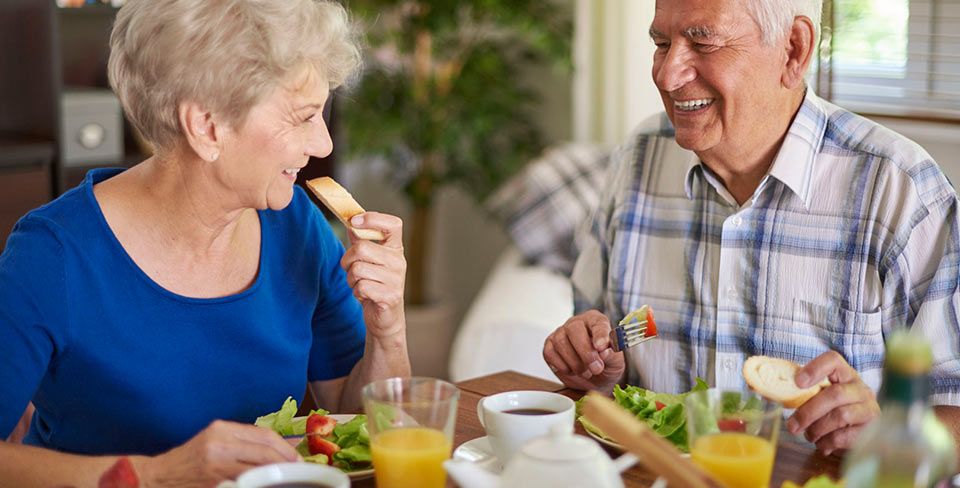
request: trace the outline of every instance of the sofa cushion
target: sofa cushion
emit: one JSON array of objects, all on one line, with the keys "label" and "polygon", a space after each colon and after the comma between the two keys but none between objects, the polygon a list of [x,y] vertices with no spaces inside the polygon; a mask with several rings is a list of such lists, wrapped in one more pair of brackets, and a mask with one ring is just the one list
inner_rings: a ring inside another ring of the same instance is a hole
[{"label": "sofa cushion", "polygon": [[569,277],[575,260],[573,238],[580,223],[588,217],[598,203],[604,172],[608,166],[609,152],[599,145],[575,143],[569,143],[547,150],[489,197],[485,204],[490,211],[504,221],[508,233],[528,263],[542,265]]}]

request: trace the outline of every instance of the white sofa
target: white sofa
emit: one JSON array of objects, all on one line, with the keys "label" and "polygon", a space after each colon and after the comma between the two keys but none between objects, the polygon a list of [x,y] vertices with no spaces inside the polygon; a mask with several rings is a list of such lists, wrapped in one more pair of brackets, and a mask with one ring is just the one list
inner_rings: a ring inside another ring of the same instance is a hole
[{"label": "white sofa", "polygon": [[453,382],[506,370],[512,370],[553,381],[558,381],[542,359],[542,347],[546,337],[573,314],[572,292],[567,278],[542,266],[526,265],[518,249],[511,244],[501,254],[466,314],[454,340],[450,358],[450,376]]}]

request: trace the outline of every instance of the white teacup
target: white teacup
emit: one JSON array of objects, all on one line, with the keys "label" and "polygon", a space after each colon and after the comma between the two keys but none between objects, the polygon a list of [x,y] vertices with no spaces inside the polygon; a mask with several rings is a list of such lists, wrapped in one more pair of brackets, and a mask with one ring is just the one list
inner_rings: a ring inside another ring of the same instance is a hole
[{"label": "white teacup", "polygon": [[251,469],[239,476],[235,482],[223,482],[217,488],[269,488],[289,486],[307,486],[311,488],[350,488],[350,481],[348,476],[338,469],[330,466],[303,462],[296,463],[283,463],[266,465]]},{"label": "white teacup", "polygon": [[517,453],[522,446],[532,439],[548,434],[552,426],[560,424],[573,431],[574,424],[575,404],[570,398],[556,393],[540,391],[510,391],[482,398],[478,403],[477,409],[480,422],[485,430],[492,449],[503,466]]}]

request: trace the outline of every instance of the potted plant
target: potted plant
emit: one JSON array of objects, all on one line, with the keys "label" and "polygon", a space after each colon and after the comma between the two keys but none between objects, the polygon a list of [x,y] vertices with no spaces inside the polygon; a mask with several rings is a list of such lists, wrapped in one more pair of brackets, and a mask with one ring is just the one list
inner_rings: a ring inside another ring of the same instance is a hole
[{"label": "potted plant", "polygon": [[407,248],[408,269],[406,302],[411,305],[427,304],[425,272],[435,196],[442,186],[456,183],[480,202],[542,149],[541,135],[530,114],[537,101],[535,92],[519,83],[516,76],[526,64],[548,62],[567,69],[570,64],[571,23],[568,12],[545,0],[407,0],[349,0],[345,4],[364,25],[367,43],[364,72],[358,84],[342,98],[339,112],[348,157],[378,156],[387,161],[393,179],[411,204],[412,214],[406,226],[409,237]]}]

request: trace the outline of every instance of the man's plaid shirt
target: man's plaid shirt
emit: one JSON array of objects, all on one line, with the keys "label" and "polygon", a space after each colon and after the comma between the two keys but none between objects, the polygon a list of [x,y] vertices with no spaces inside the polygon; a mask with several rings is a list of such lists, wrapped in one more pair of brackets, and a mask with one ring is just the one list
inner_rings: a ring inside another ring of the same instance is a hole
[{"label": "man's plaid shirt", "polygon": [[614,155],[599,209],[579,237],[580,256],[572,273],[577,313],[593,308],[601,309],[615,323],[630,311],[646,303],[654,308],[660,337],[631,350],[628,359],[633,383],[660,391],[677,392],[687,390],[698,376],[721,388],[744,389],[741,368],[746,356],[762,354],[786,358],[803,364],[831,348],[841,353],[875,391],[880,387],[885,338],[896,328],[909,327],[927,337],[933,345],[932,403],[960,405],[960,344],[958,276],[960,245],[956,192],[931,157],[920,146],[877,124],[821,100],[809,90],[770,169],[752,197],[740,206],[696,155],[676,145],[670,129],[637,135]]}]

